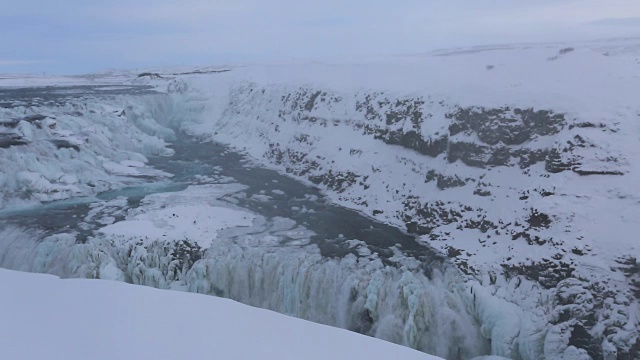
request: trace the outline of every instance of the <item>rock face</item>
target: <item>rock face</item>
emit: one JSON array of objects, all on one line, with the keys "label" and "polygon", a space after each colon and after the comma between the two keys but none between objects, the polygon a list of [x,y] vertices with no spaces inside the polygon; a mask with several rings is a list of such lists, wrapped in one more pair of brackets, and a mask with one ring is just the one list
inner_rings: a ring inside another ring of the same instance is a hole
[{"label": "rock face", "polygon": [[0,148],[8,148],[12,146],[16,146],[25,145],[29,143],[22,138],[22,137],[17,134],[7,133],[0,133]]},{"label": "rock face", "polygon": [[[228,99],[213,122],[214,139],[234,145],[294,176],[308,180],[329,191],[335,201],[360,210],[382,221],[395,224],[417,235],[451,259],[471,281],[479,281],[497,296],[521,306],[527,319],[512,340],[515,358],[588,356],[594,359],[610,358],[614,352],[618,358],[638,358],[638,324],[633,315],[638,309],[637,276],[625,277],[619,270],[609,270],[616,255],[606,255],[599,270],[593,270],[592,264],[597,263],[604,233],[590,233],[584,228],[601,220],[584,206],[584,200],[601,193],[597,186],[610,179],[623,178],[630,172],[629,162],[620,147],[614,145],[621,130],[618,122],[596,121],[573,113],[542,106],[505,105],[501,106],[461,105],[448,99],[429,95],[400,96],[382,92],[338,92],[327,88],[263,85],[251,82],[238,82],[228,90]],[[603,206],[612,206],[614,199],[595,196]],[[632,195],[620,192],[621,199]],[[636,207],[623,200],[624,206]]]}]

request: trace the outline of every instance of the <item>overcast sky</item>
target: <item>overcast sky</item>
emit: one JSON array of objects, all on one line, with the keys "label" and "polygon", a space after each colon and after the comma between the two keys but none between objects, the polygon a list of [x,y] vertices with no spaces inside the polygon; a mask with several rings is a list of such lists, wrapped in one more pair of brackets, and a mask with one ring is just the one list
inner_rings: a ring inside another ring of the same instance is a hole
[{"label": "overcast sky", "polygon": [[82,73],[110,68],[136,68],[153,66],[221,64],[225,63],[361,57],[422,52],[445,47],[533,41],[564,41],[640,35],[640,0],[409,0],[386,1],[370,0],[176,0],[0,0],[0,72]]}]

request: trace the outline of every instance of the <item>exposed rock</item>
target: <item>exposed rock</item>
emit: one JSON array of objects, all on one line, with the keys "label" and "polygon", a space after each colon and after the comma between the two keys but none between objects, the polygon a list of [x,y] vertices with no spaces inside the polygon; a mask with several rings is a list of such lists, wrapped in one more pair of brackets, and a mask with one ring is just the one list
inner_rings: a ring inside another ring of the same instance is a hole
[{"label": "exposed rock", "polygon": [[439,189],[442,190],[450,188],[459,187],[466,185],[468,181],[470,181],[473,179],[462,179],[456,175],[452,176],[447,176],[437,172],[434,170],[430,170],[426,176],[425,182],[430,182],[436,180],[436,184]]},{"label": "exposed rock", "polygon": [[15,128],[19,124],[21,120],[19,119],[11,119],[9,120],[0,120],[0,126],[2,126],[8,128]]},{"label": "exposed rock", "polygon": [[488,164],[492,154],[490,146],[481,145],[469,142],[455,142],[451,141],[449,145],[447,153],[447,158],[450,163],[457,162],[455,161],[460,160],[466,165],[474,167],[483,168]]},{"label": "exposed rock", "polygon": [[415,131],[413,130],[406,132],[402,130],[377,130],[375,137],[390,145],[399,145],[411,149],[428,156],[435,157],[443,153],[447,150],[448,142],[448,137],[444,136],[434,139],[425,139]]},{"label": "exposed rock", "polygon": [[578,349],[584,349],[592,359],[602,359],[602,352],[599,345],[596,340],[585,328],[582,324],[578,323],[573,326],[568,346],[574,346]]},{"label": "exposed rock", "polygon": [[530,264],[522,264],[518,265],[504,264],[502,266],[508,274],[512,277],[516,275],[522,275],[532,280],[537,282],[547,289],[551,289],[555,287],[563,280],[570,278],[575,270],[572,265],[561,261],[557,262],[546,259],[539,262],[533,262]]},{"label": "exposed rock", "polygon": [[0,148],[8,148],[12,146],[19,146],[28,144],[29,143],[20,136],[20,135],[8,133],[0,133]]},{"label": "exposed rock", "polygon": [[78,151],[80,151],[80,147],[77,145],[72,143],[67,140],[59,139],[53,139],[49,141],[54,145],[55,145],[57,149],[72,149]]},{"label": "exposed rock", "polygon": [[162,76],[157,73],[145,72],[138,75],[138,78],[144,78],[155,79],[159,79],[163,78]]},{"label": "exposed rock", "polygon": [[357,183],[359,176],[352,172],[344,172],[346,173],[339,172],[335,173],[331,170],[329,170],[328,173],[320,175],[313,175],[309,177],[309,180],[318,185],[321,184],[339,193],[343,192],[349,187]]},{"label": "exposed rock", "polygon": [[6,127],[9,128],[16,128],[21,121],[25,121],[31,123],[43,120],[47,118],[47,116],[36,114],[38,115],[33,115],[20,118],[15,118],[8,120],[0,120],[0,126]]},{"label": "exposed rock", "polygon": [[508,107],[489,109],[479,107],[473,108],[460,108],[455,112],[446,115],[454,121],[449,127],[450,136],[462,133],[470,134],[475,133],[479,137],[480,141],[488,145],[495,145],[499,143],[506,145],[520,145],[529,140],[535,135],[546,136],[558,133],[566,122],[564,115],[545,110],[524,109],[516,108],[512,110]]},{"label": "exposed rock", "polygon": [[549,228],[552,221],[548,215],[535,209],[531,209],[531,212],[526,220],[530,227],[537,228]]}]

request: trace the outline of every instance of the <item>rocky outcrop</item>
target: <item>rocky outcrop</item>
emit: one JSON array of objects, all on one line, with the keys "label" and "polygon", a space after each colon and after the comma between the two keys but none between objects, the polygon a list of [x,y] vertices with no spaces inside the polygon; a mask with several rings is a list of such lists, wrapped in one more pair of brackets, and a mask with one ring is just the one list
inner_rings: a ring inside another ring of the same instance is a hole
[{"label": "rocky outcrop", "polygon": [[19,135],[18,134],[8,133],[0,133],[0,148],[8,148],[13,146],[17,146],[26,145],[29,143]]}]

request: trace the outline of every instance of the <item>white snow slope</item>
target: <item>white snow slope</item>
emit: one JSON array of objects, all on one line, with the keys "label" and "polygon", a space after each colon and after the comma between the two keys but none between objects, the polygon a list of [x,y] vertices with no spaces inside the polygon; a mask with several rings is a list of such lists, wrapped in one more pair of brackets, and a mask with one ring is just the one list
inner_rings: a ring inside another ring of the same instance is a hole
[{"label": "white snow slope", "polygon": [[108,281],[75,280],[61,280],[53,276],[24,273],[0,269],[0,281],[4,292],[0,300],[0,314],[3,322],[0,328],[0,358],[17,360],[22,359],[80,360],[149,359],[323,359],[439,359],[411,349],[347,331],[317,324],[240,304],[230,300],[186,293],[165,291]]}]

